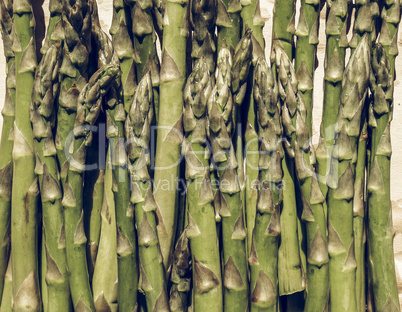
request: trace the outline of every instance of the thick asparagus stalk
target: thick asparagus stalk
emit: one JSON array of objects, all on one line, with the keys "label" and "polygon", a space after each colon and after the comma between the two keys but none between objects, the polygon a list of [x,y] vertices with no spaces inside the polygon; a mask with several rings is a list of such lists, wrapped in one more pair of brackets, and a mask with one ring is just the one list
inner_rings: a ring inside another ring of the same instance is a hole
[{"label": "thick asparagus stalk", "polygon": [[153,196],[149,173],[150,157],[150,127],[154,117],[152,84],[149,70],[141,80],[138,86],[132,102],[125,126],[126,137],[130,143],[128,146],[128,155],[132,166],[130,169],[132,185],[131,202],[134,206],[135,219],[138,236],[138,242],[140,265],[140,281],[139,285],[141,289],[145,294],[148,311],[170,311],[168,300],[164,269],[160,253],[159,243],[156,231],[156,205]]},{"label": "thick asparagus stalk", "polygon": [[63,240],[64,234],[64,218],[62,204],[62,192],[59,177],[59,172],[53,136],[53,129],[55,125],[56,112],[54,101],[58,94],[59,77],[58,72],[61,61],[61,41],[53,43],[43,57],[36,71],[30,111],[30,119],[32,123],[35,141],[36,161],[35,173],[38,174],[41,194],[43,217],[44,244],[46,260],[46,273],[45,277],[47,286],[47,305],[46,310],[50,311],[55,308],[60,311],[71,311],[70,295],[66,264],[66,252]]},{"label": "thick asparagus stalk", "polygon": [[[245,311],[248,306],[248,283],[246,241],[246,231],[244,221],[244,213],[241,192],[241,183],[238,172],[240,172],[238,160],[231,137],[233,137],[237,144],[241,143],[241,133],[238,128],[233,136],[233,128],[236,123],[238,112],[245,96],[252,53],[251,33],[249,30],[237,45],[233,61],[231,62],[229,49],[222,46],[219,57],[218,71],[216,73],[218,95],[214,101],[216,102],[215,112],[220,112],[220,116],[209,115],[212,132],[219,133],[218,140],[211,138],[211,143],[216,146],[218,150],[212,149],[214,160],[218,167],[219,186],[221,197],[221,206],[219,212],[222,219],[222,226],[223,274],[225,311]],[[238,150],[242,151],[241,144],[237,145]],[[229,67],[232,62],[232,67],[229,74]]]},{"label": "thick asparagus stalk", "polygon": [[282,102],[282,122],[285,130],[284,134],[283,143],[286,153],[282,161],[283,179],[282,183],[284,191],[283,206],[281,213],[281,240],[279,248],[278,263],[279,295],[288,295],[302,291],[305,287],[304,273],[302,269],[302,263],[299,249],[298,232],[298,223],[296,201],[294,168],[295,146],[296,132],[292,131],[295,127],[296,123],[297,83],[296,74],[290,60],[286,54],[285,50],[276,44],[274,44],[271,57],[274,61],[276,71],[280,97]]},{"label": "thick asparagus stalk", "polygon": [[185,133],[185,138],[183,144],[183,151],[186,161],[186,169],[188,214],[187,237],[189,238],[192,257],[194,291],[193,296],[193,310],[198,311],[223,311],[222,285],[220,257],[215,220],[215,213],[213,205],[213,192],[209,172],[209,152],[207,142],[207,106],[209,100],[213,101],[212,83],[207,63],[201,57],[196,63],[187,81],[184,91],[185,106],[183,112],[183,122]]},{"label": "thick asparagus stalk", "polygon": [[279,306],[278,287],[278,246],[280,231],[280,213],[282,198],[282,190],[280,186],[282,178],[281,158],[283,157],[282,139],[282,126],[280,122],[280,109],[277,102],[278,90],[274,77],[264,58],[259,58],[254,70],[254,96],[257,107],[258,133],[260,144],[260,156],[259,160],[260,174],[260,181],[255,226],[253,230],[250,257],[249,256],[250,272],[251,300],[251,311],[278,311]]},{"label": "thick asparagus stalk", "polygon": [[9,260],[10,240],[10,235],[11,199],[12,177],[12,158],[13,140],[12,131],[14,126],[15,110],[15,89],[16,85],[15,60],[14,52],[12,50],[13,38],[12,29],[14,23],[12,19],[13,13],[12,2],[0,0],[0,29],[3,40],[4,55],[6,58],[6,93],[4,105],[2,110],[3,122],[1,133],[0,150],[0,204],[0,237],[4,238],[0,250],[0,299],[3,292],[4,280]]},{"label": "thick asparagus stalk", "polygon": [[171,312],[183,312],[187,311],[188,301],[188,294],[190,290],[191,274],[191,253],[189,247],[189,242],[187,236],[187,230],[185,229],[180,236],[176,243],[175,249],[173,255],[173,259],[171,275],[170,279],[172,284],[170,291],[170,295],[169,304]]},{"label": "thick asparagus stalk", "polygon": [[222,46],[223,41],[225,41],[227,46],[234,49],[240,40],[242,33],[242,18],[241,14],[242,10],[241,1],[223,0],[216,0],[216,24],[218,28],[217,40],[218,48],[218,53]]},{"label": "thick asparagus stalk", "polygon": [[273,40],[273,44],[279,44],[286,52],[287,56],[291,59],[293,58],[293,53],[294,41],[293,36],[295,32],[295,0],[275,0],[273,22],[273,32],[272,36]]},{"label": "thick asparagus stalk", "polygon": [[69,160],[69,165],[67,177],[64,189],[63,205],[65,209],[65,234],[66,242],[67,262],[70,280],[70,288],[75,309],[86,309],[89,311],[94,311],[94,305],[89,282],[86,254],[86,239],[83,222],[83,209],[82,205],[83,193],[83,172],[85,168],[86,146],[90,146],[92,139],[92,127],[100,113],[103,97],[119,72],[117,66],[113,65],[109,65],[101,68],[95,73],[84,87],[79,96],[77,106],[77,117],[74,126],[74,130],[73,151]]},{"label": "thick asparagus stalk", "polygon": [[69,163],[67,157],[73,136],[72,131],[74,127],[75,118],[77,111],[77,98],[79,93],[87,81],[88,58],[91,50],[91,10],[87,0],[79,1],[71,1],[63,0],[63,6],[62,23],[64,31],[63,62],[60,69],[61,78],[59,104],[57,118],[57,130],[55,140],[62,184],[64,189]]},{"label": "thick asparagus stalk", "polygon": [[367,186],[369,195],[368,202],[368,234],[369,268],[373,290],[375,311],[400,311],[395,272],[395,266],[393,252],[393,245],[394,229],[392,225],[392,212],[390,198],[390,159],[391,155],[390,130],[390,122],[392,118],[393,100],[393,75],[391,71],[391,62],[384,47],[376,45],[372,53],[372,76],[370,80],[374,100],[371,109],[373,115],[370,121],[370,125],[372,129],[371,154],[371,161],[369,177]]},{"label": "thick asparagus stalk", "polygon": [[41,311],[41,302],[38,281],[38,200],[39,191],[37,178],[34,172],[35,164],[33,141],[33,133],[29,118],[29,109],[35,69],[37,65],[37,60],[34,35],[34,19],[30,1],[15,0],[13,6],[15,29],[13,41],[13,49],[15,56],[16,90],[14,134],[13,159],[13,184],[11,216],[11,229],[12,233],[11,246],[13,253],[12,261],[13,281],[13,311],[26,311],[29,306],[31,311]]},{"label": "thick asparagus stalk", "polygon": [[[176,185],[180,167],[180,150],[183,136],[182,131],[183,90],[186,74],[186,40],[189,31],[188,27],[187,6],[188,1],[184,0],[180,2],[173,0],[167,0],[164,14],[162,59],[160,79],[160,107],[158,123],[154,179],[154,196],[157,206],[158,223],[157,228],[165,272],[169,273],[170,255],[174,245],[173,238],[176,232],[176,222],[179,200]],[[161,186],[168,181],[168,188]]]},{"label": "thick asparagus stalk", "polygon": [[116,256],[117,242],[116,217],[114,195],[112,188],[113,184],[113,179],[112,166],[109,153],[105,171],[104,184],[105,189],[103,193],[104,197],[102,203],[102,209],[100,213],[101,217],[101,229],[99,241],[98,257],[94,269],[92,285],[95,309],[97,311],[105,311],[116,312],[118,309],[118,285],[117,254]]},{"label": "thick asparagus stalk", "polygon": [[356,298],[356,262],[354,250],[353,223],[354,173],[357,155],[357,143],[360,133],[362,112],[367,92],[367,88],[370,69],[370,51],[367,34],[361,41],[352,55],[343,74],[341,100],[337,121],[335,127],[336,138],[332,156],[330,173],[327,182],[329,188],[328,195],[328,249],[330,257],[329,269],[330,281],[331,310],[338,311],[356,311],[357,307]]},{"label": "thick asparagus stalk", "polygon": [[214,73],[215,69],[215,57],[214,55],[216,50],[215,39],[215,24],[219,0],[190,0],[190,19],[193,30],[192,50],[191,55],[194,60],[195,61],[203,57],[208,66],[210,73]]}]

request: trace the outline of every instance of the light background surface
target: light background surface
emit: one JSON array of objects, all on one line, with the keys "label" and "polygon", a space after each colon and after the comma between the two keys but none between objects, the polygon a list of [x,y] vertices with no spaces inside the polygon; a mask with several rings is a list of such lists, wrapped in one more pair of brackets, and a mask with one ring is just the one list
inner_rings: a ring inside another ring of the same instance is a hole
[{"label": "light background surface", "polygon": [[[393,220],[396,233],[394,243],[395,257],[399,291],[400,295],[400,302],[402,302],[402,180],[402,110],[401,106],[402,94],[402,85],[399,78],[402,76],[402,55],[396,60],[396,76],[394,96],[395,105],[394,112],[394,119],[391,125],[391,130],[393,151],[391,167],[391,196],[393,207]],[[317,144],[322,114],[323,88],[325,44],[325,8],[321,11],[320,32],[320,42],[318,46],[318,57],[319,65],[315,73],[314,82],[313,134],[313,142]],[[272,27],[273,8],[274,0],[260,0],[261,4],[261,13],[266,23],[264,30],[264,35],[266,42],[266,52],[267,58],[270,51]],[[37,17],[37,32],[43,32],[47,24],[49,15],[48,6],[48,0],[31,0],[34,4]],[[112,13],[112,4],[113,0],[97,0],[101,25],[107,33],[111,25]],[[0,109],[2,109],[4,103],[5,87],[5,60],[3,52],[3,45],[0,43]],[[402,39],[400,35],[398,42],[399,49],[402,51]],[[0,114],[0,127],[2,124],[2,117]],[[296,22],[297,26],[298,13],[297,9]],[[402,24],[399,30],[402,31]],[[43,11],[40,9],[41,4]]]}]

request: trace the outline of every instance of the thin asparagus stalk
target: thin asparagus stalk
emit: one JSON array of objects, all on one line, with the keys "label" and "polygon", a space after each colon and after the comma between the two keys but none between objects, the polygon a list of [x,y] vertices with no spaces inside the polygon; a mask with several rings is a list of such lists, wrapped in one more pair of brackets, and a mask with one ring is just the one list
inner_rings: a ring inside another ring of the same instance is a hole
[{"label": "thin asparagus stalk", "polygon": [[74,125],[77,108],[76,104],[78,95],[87,81],[88,58],[91,50],[91,10],[87,0],[79,1],[71,1],[63,0],[63,4],[62,23],[64,30],[63,62],[60,69],[61,78],[59,103],[57,118],[57,130],[55,138],[58,159],[63,190],[65,183],[69,164],[67,157],[72,140],[72,132]]},{"label": "thin asparagus stalk", "polygon": [[131,104],[132,97],[134,94],[136,86],[136,74],[134,58],[135,56],[132,39],[131,26],[132,24],[130,16],[129,8],[123,0],[113,0],[113,13],[112,24],[110,29],[110,33],[112,36],[113,46],[120,60],[120,67],[122,74],[122,83],[124,99],[124,106],[127,113]]},{"label": "thin asparagus stalk", "polygon": [[[356,290],[357,312],[361,312],[366,311],[366,294],[365,289],[366,279],[365,273],[366,269],[365,260],[365,245],[366,237],[364,220],[365,218],[365,201],[366,197],[365,193],[367,146],[368,135],[367,130],[368,109],[369,103],[372,99],[367,97],[362,116],[362,123],[357,150],[357,156],[354,187],[353,210],[353,230],[355,249],[355,258],[357,263],[356,276]],[[377,37],[376,30],[376,18],[379,14],[379,10],[377,2],[365,0],[356,1],[356,6],[353,36],[349,44],[353,51],[361,40],[365,33],[369,34],[370,47]]]},{"label": "thin asparagus stalk", "polygon": [[[116,220],[118,229],[117,234],[117,254],[119,283],[118,284],[118,293],[119,309],[122,311],[133,311],[137,303],[138,268],[137,261],[137,242],[134,226],[134,216],[132,212],[132,207],[130,203],[130,183],[129,174],[127,166],[127,157],[124,148],[124,124],[126,116],[123,104],[123,93],[120,80],[115,80],[107,95],[106,115],[107,127],[106,135],[109,140],[108,152],[111,158],[113,176],[113,180],[115,185],[113,189],[114,195],[114,204],[116,212]],[[105,33],[98,27],[96,27],[98,54],[98,66],[104,66],[107,64],[113,64],[117,67],[119,63],[118,52],[114,52],[112,43]]]},{"label": "thin asparagus stalk", "polygon": [[258,195],[257,188],[258,176],[259,146],[257,130],[256,105],[254,101],[253,90],[253,76],[254,68],[259,57],[265,57],[264,48],[265,50],[265,43],[263,35],[263,28],[265,23],[261,16],[259,0],[253,0],[243,4],[241,13],[244,33],[249,28],[252,32],[251,38],[253,43],[253,63],[249,73],[248,82],[249,85],[246,96],[247,100],[245,110],[247,113],[247,119],[245,135],[245,158],[246,156],[245,169],[246,174],[245,193],[246,225],[247,231],[247,250],[249,256],[250,254],[252,236],[256,215],[257,199]]},{"label": "thin asparagus stalk", "polygon": [[[154,196],[157,206],[158,223],[157,228],[165,272],[169,274],[171,261],[170,256],[174,246],[174,236],[176,232],[176,222],[179,200],[176,185],[180,167],[180,150],[183,136],[182,131],[183,90],[186,74],[186,39],[189,33],[188,24],[187,7],[188,1],[184,0],[180,2],[173,0],[167,0],[165,8],[163,30],[162,60],[160,78],[160,101],[155,161],[154,184]],[[168,181],[168,188],[161,186]]]},{"label": "thin asparagus stalk", "polygon": [[367,183],[368,195],[368,247],[369,269],[373,290],[375,311],[400,311],[395,272],[395,266],[393,252],[393,239],[395,231],[392,225],[392,213],[390,197],[390,158],[392,153],[390,135],[390,123],[392,118],[393,100],[393,84],[394,76],[392,72],[391,59],[384,46],[376,45],[372,52],[372,75],[370,82],[374,100],[371,107],[372,115],[370,126],[372,130],[370,175]]},{"label": "thin asparagus stalk", "polygon": [[98,256],[94,270],[92,285],[95,309],[97,311],[105,311],[116,312],[118,309],[118,282],[117,257],[116,253],[117,243],[116,217],[115,210],[114,194],[112,189],[113,181],[112,165],[110,159],[110,154],[109,154],[106,166],[104,180],[104,188],[105,186],[101,215],[101,230],[99,242]]},{"label": "thin asparagus stalk", "polygon": [[170,279],[172,284],[170,291],[170,295],[169,304],[171,312],[186,312],[188,304],[188,293],[190,292],[191,274],[191,253],[189,247],[189,241],[187,237],[187,230],[185,229],[177,240],[173,255],[173,259],[171,275]]},{"label": "thin asparagus stalk", "polygon": [[62,204],[62,192],[59,177],[59,172],[53,136],[53,129],[55,125],[56,111],[54,102],[58,94],[59,80],[58,72],[61,61],[61,41],[53,43],[43,57],[36,71],[30,111],[30,118],[34,133],[36,157],[35,173],[39,176],[39,184],[41,193],[44,237],[44,252],[46,264],[46,273],[45,278],[47,286],[47,311],[54,309],[61,311],[71,311],[69,286],[67,273],[65,244],[63,240],[64,234],[64,220]]},{"label": "thin asparagus stalk", "polygon": [[16,85],[15,60],[14,52],[12,51],[13,37],[12,30],[14,22],[12,18],[13,14],[12,6],[12,2],[0,0],[0,29],[3,40],[4,55],[6,58],[6,92],[4,105],[2,110],[3,122],[1,133],[0,150],[0,204],[0,237],[3,238],[0,250],[0,299],[2,296],[5,276],[9,260],[10,248],[10,230],[12,175],[12,161],[13,139],[12,131],[14,126],[15,112],[15,89]]},{"label": "thin asparagus stalk", "polygon": [[132,165],[130,169],[132,185],[131,202],[134,206],[135,219],[138,236],[138,242],[140,266],[140,281],[139,285],[141,289],[145,294],[146,302],[148,311],[170,311],[169,306],[167,292],[167,286],[163,264],[160,255],[159,241],[156,232],[156,206],[152,192],[152,185],[150,181],[149,169],[150,161],[150,126],[154,117],[152,84],[149,70],[141,80],[138,86],[132,102],[127,120],[125,125],[126,137],[131,144],[128,147],[128,153],[129,159]]},{"label": "thin asparagus stalk", "polygon": [[77,106],[77,117],[74,126],[74,132],[73,151],[69,160],[69,165],[67,177],[64,190],[63,205],[65,209],[65,229],[67,260],[70,280],[70,288],[75,309],[85,309],[89,311],[94,311],[94,304],[89,282],[86,254],[86,238],[84,230],[82,201],[83,197],[83,172],[85,167],[86,151],[86,147],[91,144],[93,134],[91,128],[99,115],[103,98],[119,71],[116,65],[108,65],[101,68],[92,76],[79,95]]},{"label": "thin asparagus stalk", "polygon": [[331,311],[356,311],[357,307],[356,296],[356,269],[357,265],[354,252],[353,219],[354,174],[357,157],[357,143],[360,133],[362,112],[366,97],[370,67],[370,51],[368,38],[366,34],[352,55],[343,74],[341,100],[337,121],[335,127],[336,139],[332,154],[330,174],[327,180],[328,190],[328,249],[330,257],[329,268],[330,281]]},{"label": "thin asparagus stalk", "polygon": [[187,81],[184,91],[185,106],[183,112],[183,124],[185,132],[185,138],[183,144],[183,151],[186,161],[187,196],[188,206],[188,214],[187,237],[189,238],[192,257],[193,285],[194,289],[193,298],[193,310],[198,311],[223,311],[222,283],[220,257],[215,220],[215,212],[212,203],[214,198],[210,179],[209,154],[207,142],[207,106],[209,99],[214,100],[214,94],[212,90],[212,83],[207,63],[201,57],[196,63]]},{"label": "thin asparagus stalk", "polygon": [[283,179],[282,183],[284,191],[283,202],[283,206],[281,214],[281,239],[278,256],[278,265],[279,295],[289,295],[304,290],[305,286],[304,274],[299,247],[298,233],[299,229],[298,224],[296,201],[294,165],[296,132],[294,130],[296,123],[297,83],[296,74],[290,60],[286,54],[285,50],[276,44],[274,44],[273,51],[270,57],[274,59],[274,65],[276,69],[279,91],[282,103],[282,121],[285,131],[284,133],[283,144],[285,148],[285,156],[282,161]]},{"label": "thin asparagus stalk", "polygon": [[62,23],[62,19],[63,5],[62,0],[49,0],[49,6],[50,16],[46,35],[43,46],[41,48],[41,53],[44,55],[50,47],[53,42],[64,39],[64,31]]},{"label": "thin asparagus stalk", "polygon": [[348,29],[347,21],[351,0],[327,0],[326,43],[324,89],[323,111],[320,138],[320,147],[317,151],[316,155],[317,159],[317,166],[321,191],[326,198],[328,190],[326,182],[329,173],[331,162],[331,158],[335,137],[335,133],[334,129],[339,108],[340,98],[342,87],[342,77],[345,65],[345,50],[348,45],[347,33]]},{"label": "thin asparagus stalk", "polygon": [[8,263],[6,272],[4,278],[4,285],[2,295],[0,308],[0,312],[11,312],[12,310],[12,265],[11,252],[10,255]]},{"label": "thin asparagus stalk", "polygon": [[257,107],[258,133],[260,144],[260,156],[259,160],[260,174],[260,183],[255,224],[252,235],[251,250],[249,258],[250,270],[251,302],[251,311],[278,311],[279,306],[278,287],[278,246],[280,231],[280,212],[283,193],[280,185],[282,178],[281,158],[283,157],[282,138],[282,126],[280,122],[280,109],[277,102],[278,90],[274,77],[264,58],[260,58],[257,62],[254,72],[254,96]]},{"label": "thin asparagus stalk", "polygon": [[215,22],[217,17],[218,1],[220,0],[190,0],[190,19],[193,30],[192,50],[191,56],[195,61],[203,57],[208,66],[210,73],[213,74],[215,70],[215,59],[214,55],[216,51],[215,38]]},{"label": "thin asparagus stalk", "polygon": [[225,41],[226,45],[230,48],[234,49],[237,45],[240,40],[242,33],[242,18],[241,14],[242,10],[242,6],[240,1],[224,0],[216,0],[216,24],[218,28],[217,38],[218,52],[219,52],[222,46],[223,41]]},{"label": "thin asparagus stalk", "polygon": [[11,217],[11,229],[12,233],[11,246],[13,253],[12,261],[13,281],[13,311],[25,311],[29,307],[31,311],[41,311],[41,301],[38,280],[38,198],[39,192],[37,176],[34,172],[35,164],[33,134],[29,118],[29,109],[35,69],[37,65],[37,60],[34,35],[34,19],[30,1],[14,0],[13,6],[15,29],[13,41],[13,49],[15,54],[16,91],[14,132],[13,161],[13,179]]}]

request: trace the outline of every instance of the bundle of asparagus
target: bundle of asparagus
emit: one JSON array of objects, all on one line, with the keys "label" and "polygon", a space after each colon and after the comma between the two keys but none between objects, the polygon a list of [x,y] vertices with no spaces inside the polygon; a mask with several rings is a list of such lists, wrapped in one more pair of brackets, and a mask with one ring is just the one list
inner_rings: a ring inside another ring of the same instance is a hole
[{"label": "bundle of asparagus", "polygon": [[[395,68],[400,12],[400,1],[301,0],[298,21],[295,0],[276,0],[273,14],[271,56],[266,57],[260,1],[194,0],[141,1],[114,0],[110,37],[101,29],[96,0],[49,0],[50,17],[45,40],[38,55],[35,43],[35,22],[31,0],[0,0],[0,22],[7,72],[0,149],[0,311],[205,311],[300,311],[311,312],[400,311],[393,253],[393,234],[390,193],[390,123],[393,117]],[[327,6],[323,116],[318,147],[313,145],[312,109],[320,10]],[[157,38],[161,42],[162,54],[158,53]],[[353,34],[347,35],[353,23]]]}]

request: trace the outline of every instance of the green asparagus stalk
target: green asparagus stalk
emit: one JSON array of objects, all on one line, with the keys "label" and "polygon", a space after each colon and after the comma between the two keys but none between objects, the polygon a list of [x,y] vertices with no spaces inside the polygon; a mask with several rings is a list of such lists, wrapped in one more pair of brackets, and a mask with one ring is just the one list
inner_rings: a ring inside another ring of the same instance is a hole
[{"label": "green asparagus stalk", "polygon": [[254,96],[257,107],[258,133],[261,154],[259,159],[260,179],[256,217],[252,235],[251,250],[249,258],[250,270],[251,302],[251,311],[278,311],[279,307],[278,284],[278,246],[280,231],[280,212],[283,193],[280,185],[282,178],[281,160],[283,156],[282,139],[282,126],[280,122],[280,112],[277,100],[278,90],[274,77],[264,58],[260,58],[257,62],[254,72]]},{"label": "green asparagus stalk", "polygon": [[37,60],[34,35],[34,19],[30,1],[15,0],[13,4],[13,16],[15,28],[13,43],[13,49],[15,56],[16,89],[14,134],[13,159],[13,179],[11,217],[11,233],[12,231],[11,247],[13,251],[12,263],[13,279],[13,311],[24,311],[28,308],[32,311],[41,311],[41,301],[38,280],[38,199],[39,192],[37,176],[34,172],[35,164],[33,131],[30,125],[29,114],[29,109],[35,69],[37,65]]},{"label": "green asparagus stalk", "polygon": [[63,6],[62,23],[65,36],[63,50],[63,61],[60,70],[61,78],[59,104],[57,118],[57,130],[55,138],[58,159],[62,184],[64,189],[69,163],[67,157],[73,137],[72,132],[74,125],[77,108],[76,104],[78,95],[87,81],[88,77],[88,59],[91,48],[91,12],[88,0],[78,1],[71,1],[63,0]]},{"label": "green asparagus stalk", "polygon": [[[365,202],[366,196],[365,192],[367,147],[367,141],[368,137],[367,128],[368,110],[369,102],[373,100],[367,96],[365,105],[363,109],[362,127],[360,133],[357,150],[357,158],[355,174],[353,208],[353,229],[355,249],[355,256],[357,264],[356,275],[356,289],[357,311],[360,312],[366,311],[366,296],[365,289],[366,279],[365,273],[366,269],[365,260],[365,245],[366,237],[364,221],[365,219]],[[377,2],[365,0],[356,1],[356,6],[353,36],[349,44],[353,51],[361,40],[365,33],[369,34],[370,47],[372,42],[376,40],[377,35],[375,26],[376,22],[376,18],[379,14],[379,10]]]},{"label": "green asparagus stalk", "polygon": [[314,74],[316,66],[316,52],[318,41],[319,15],[320,9],[320,0],[302,0],[300,11],[300,15],[296,31],[297,40],[295,58],[295,69],[298,81],[299,80],[298,89],[304,101],[307,111],[307,117],[306,124],[309,130],[310,137],[312,134],[312,118],[313,96]]},{"label": "green asparagus stalk", "polygon": [[67,177],[64,189],[63,205],[65,209],[65,235],[66,241],[67,263],[69,271],[70,283],[70,288],[75,309],[85,309],[89,311],[94,311],[94,306],[92,294],[90,289],[86,255],[86,238],[84,230],[83,209],[82,205],[83,193],[83,172],[85,168],[86,151],[86,147],[92,143],[93,132],[92,127],[100,113],[103,97],[112,83],[119,71],[116,65],[108,65],[101,68],[95,73],[84,87],[79,96],[77,103],[77,117],[74,126],[74,130],[73,151],[69,160],[69,165]]},{"label": "green asparagus stalk", "polygon": [[14,126],[15,110],[15,89],[16,85],[15,60],[14,52],[12,50],[13,38],[12,29],[14,24],[12,18],[13,14],[12,3],[8,1],[0,0],[0,29],[3,40],[4,55],[6,59],[6,94],[2,112],[3,120],[3,124],[1,132],[0,151],[0,206],[0,237],[2,237],[2,244],[0,250],[0,299],[3,292],[4,280],[9,260],[10,240],[11,199],[12,177],[12,161],[13,139],[12,131]]},{"label": "green asparagus stalk", "polygon": [[169,304],[171,312],[186,312],[188,304],[188,293],[190,292],[191,272],[191,253],[189,247],[189,241],[187,237],[187,231],[188,230],[184,229],[177,241],[173,254],[173,259],[171,275],[170,279],[172,284],[170,291],[170,295]]},{"label": "green asparagus stalk", "polygon": [[253,43],[253,62],[248,77],[250,86],[247,91],[246,97],[248,100],[246,103],[245,111],[247,111],[247,119],[245,137],[245,155],[246,159],[245,166],[246,177],[245,186],[245,199],[247,238],[247,250],[249,256],[250,254],[252,236],[256,215],[257,200],[258,194],[257,190],[258,174],[259,149],[257,129],[258,128],[256,114],[256,105],[254,101],[253,90],[253,76],[254,68],[259,57],[265,57],[264,48],[265,50],[265,43],[263,33],[263,28],[265,23],[261,16],[259,0],[253,0],[243,4],[241,15],[243,23],[243,31],[246,32],[249,28],[252,32],[251,38]]},{"label": "green asparagus stalk", "polygon": [[393,239],[395,231],[392,225],[392,213],[390,197],[390,158],[392,153],[390,139],[390,123],[392,118],[393,100],[393,82],[394,76],[392,72],[391,60],[384,46],[376,45],[372,52],[372,75],[370,82],[374,100],[371,107],[372,115],[370,126],[372,130],[370,172],[367,184],[368,194],[368,247],[369,269],[374,297],[374,306],[376,311],[400,311],[395,272],[395,266],[393,252]]},{"label": "green asparagus stalk", "polygon": [[294,58],[293,57],[293,53],[294,41],[293,36],[295,32],[295,0],[275,0],[274,10],[273,15],[273,32],[272,36],[273,40],[272,45],[277,44],[283,48],[290,59]]},{"label": "green asparagus stalk", "polygon": [[[188,212],[187,236],[190,242],[190,247],[192,255],[193,287],[193,311],[223,311],[222,283],[219,247],[215,221],[215,212],[212,203],[214,199],[210,177],[209,158],[209,152],[207,142],[207,105],[209,101],[214,101],[214,94],[212,90],[212,83],[207,64],[202,57],[196,63],[187,81],[184,91],[184,98],[185,104],[183,112],[183,124],[185,132],[185,137],[183,143],[183,151],[186,161],[186,169]],[[227,300],[227,306],[236,304]],[[230,280],[230,274],[223,279]],[[238,280],[234,278],[230,282]],[[232,260],[232,271],[234,265]]]},{"label": "green asparagus stalk", "polygon": [[305,286],[305,280],[300,253],[298,236],[300,236],[298,224],[295,185],[295,181],[296,177],[294,171],[295,144],[296,134],[294,130],[297,116],[296,112],[297,96],[297,84],[296,74],[290,60],[286,54],[285,50],[275,43],[271,57],[274,61],[274,65],[277,71],[278,86],[282,104],[282,121],[284,128],[284,133],[283,144],[285,148],[285,155],[282,161],[283,179],[282,183],[284,191],[283,202],[283,206],[281,214],[281,239],[278,256],[278,265],[279,295],[289,295],[304,290]]},{"label": "green asparagus stalk", "polygon": [[[176,232],[176,222],[179,199],[176,188],[176,184],[180,168],[180,151],[183,134],[182,125],[183,95],[186,73],[186,39],[189,33],[188,24],[187,7],[188,1],[166,0],[163,29],[162,58],[160,77],[160,101],[155,161],[154,184],[154,196],[157,206],[158,223],[157,228],[165,272],[169,274],[171,261],[170,256],[174,246],[174,236]],[[162,187],[167,181],[168,187]]]},{"label": "green asparagus stalk", "polygon": [[4,278],[4,285],[2,295],[0,308],[0,312],[11,312],[12,310],[12,265],[11,252],[8,263],[7,268]]},{"label": "green asparagus stalk", "polygon": [[41,53],[44,55],[50,47],[53,42],[64,39],[64,31],[63,27],[62,20],[63,5],[62,0],[49,0],[49,8],[50,16],[46,35],[43,46],[41,48]]},{"label": "green asparagus stalk", "polygon": [[190,19],[193,30],[192,51],[191,56],[195,61],[203,57],[209,68],[210,73],[213,74],[215,70],[215,59],[214,55],[216,51],[215,38],[215,22],[217,17],[218,1],[220,0],[190,0]]},{"label": "green asparagus stalk", "polygon": [[[106,135],[109,141],[108,154],[110,153],[114,185],[114,205],[116,212],[116,220],[118,229],[117,234],[117,254],[119,283],[118,284],[118,293],[119,309],[122,311],[133,311],[137,303],[138,268],[136,254],[136,235],[134,227],[134,216],[132,212],[132,207],[130,203],[130,183],[126,153],[124,149],[124,124],[126,117],[123,102],[124,101],[121,80],[116,79],[109,91],[107,95],[106,116],[106,120],[107,126]],[[98,66],[104,66],[107,64],[113,64],[117,67],[119,63],[118,52],[113,50],[113,46],[111,41],[103,31],[99,27],[95,27],[96,37],[96,44],[98,51]],[[112,205],[110,197],[108,205]]]},{"label": "green asparagus stalk", "polygon": [[133,44],[132,40],[131,27],[132,24],[130,16],[129,8],[123,0],[113,0],[113,13],[112,24],[110,30],[112,37],[113,46],[117,54],[120,61],[120,67],[122,74],[122,83],[124,99],[124,106],[127,113],[131,104],[132,97],[134,94],[136,86],[136,74],[134,58],[135,56]]},{"label": "green asparagus stalk", "polygon": [[327,183],[329,188],[328,195],[328,249],[330,257],[329,268],[330,281],[331,311],[356,311],[357,307],[356,296],[356,269],[357,265],[355,257],[353,231],[353,218],[354,174],[357,157],[357,143],[360,133],[362,112],[366,98],[370,66],[370,52],[368,36],[365,35],[352,55],[343,74],[341,100],[337,121],[335,127],[336,139],[332,154],[331,167]]},{"label": "green asparagus stalk", "polygon": [[[241,129],[235,129],[238,111],[243,101],[247,87],[247,79],[251,61],[252,48],[251,33],[247,33],[237,45],[233,62],[228,46],[223,42],[218,58],[218,66],[215,74],[216,88],[213,92],[213,97],[216,97],[209,106],[209,113],[212,150],[214,161],[217,165],[217,172],[219,180],[220,200],[219,213],[222,219],[223,259],[224,271],[223,275],[224,289],[224,301],[228,303],[223,306],[226,311],[245,310],[248,305],[248,284],[246,256],[246,236],[238,170],[238,163],[234,147],[231,141],[233,136],[241,152]],[[237,232],[234,237],[232,233]]]},{"label": "green asparagus stalk", "polygon": [[97,311],[107,311],[116,312],[118,309],[118,280],[117,257],[116,253],[117,245],[117,239],[116,220],[114,194],[112,189],[113,181],[112,166],[109,153],[106,166],[104,180],[104,196],[102,204],[102,209],[100,213],[101,217],[101,229],[99,241],[98,255],[94,271],[92,285],[95,309]]},{"label": "green asparagus stalk", "polygon": [[36,160],[35,172],[39,177],[42,205],[45,256],[46,266],[46,273],[45,278],[47,286],[47,312],[56,309],[62,311],[70,311],[70,293],[67,273],[65,244],[63,240],[64,234],[64,218],[62,204],[62,192],[59,177],[59,172],[53,136],[53,129],[55,125],[56,111],[54,103],[58,93],[59,76],[58,72],[61,61],[61,42],[57,41],[52,44],[44,55],[36,71],[30,109],[30,119],[32,124],[35,142]]},{"label": "green asparagus stalk", "polygon": [[332,151],[334,145],[335,133],[334,129],[339,108],[340,98],[342,87],[342,77],[345,65],[345,49],[349,46],[347,37],[348,27],[347,21],[351,0],[327,0],[326,43],[324,89],[323,111],[320,138],[321,143],[316,155],[317,159],[317,166],[321,190],[326,198],[328,190],[326,182],[330,169]]},{"label": "green asparagus stalk", "polygon": [[218,53],[222,46],[223,41],[225,41],[228,47],[234,49],[240,40],[242,33],[242,18],[241,14],[242,10],[242,6],[241,1],[225,0],[216,0],[216,23],[218,30],[217,37]]},{"label": "green asparagus stalk", "polygon": [[139,284],[140,288],[145,294],[148,311],[169,311],[169,307],[164,269],[160,253],[159,243],[156,231],[156,205],[153,196],[149,173],[150,159],[150,126],[154,117],[152,84],[149,70],[141,80],[138,86],[132,102],[127,120],[125,125],[126,137],[130,143],[128,146],[128,153],[129,159],[132,165],[130,169],[132,185],[131,202],[134,206],[135,219],[138,236],[138,242],[140,266],[140,280]]}]

